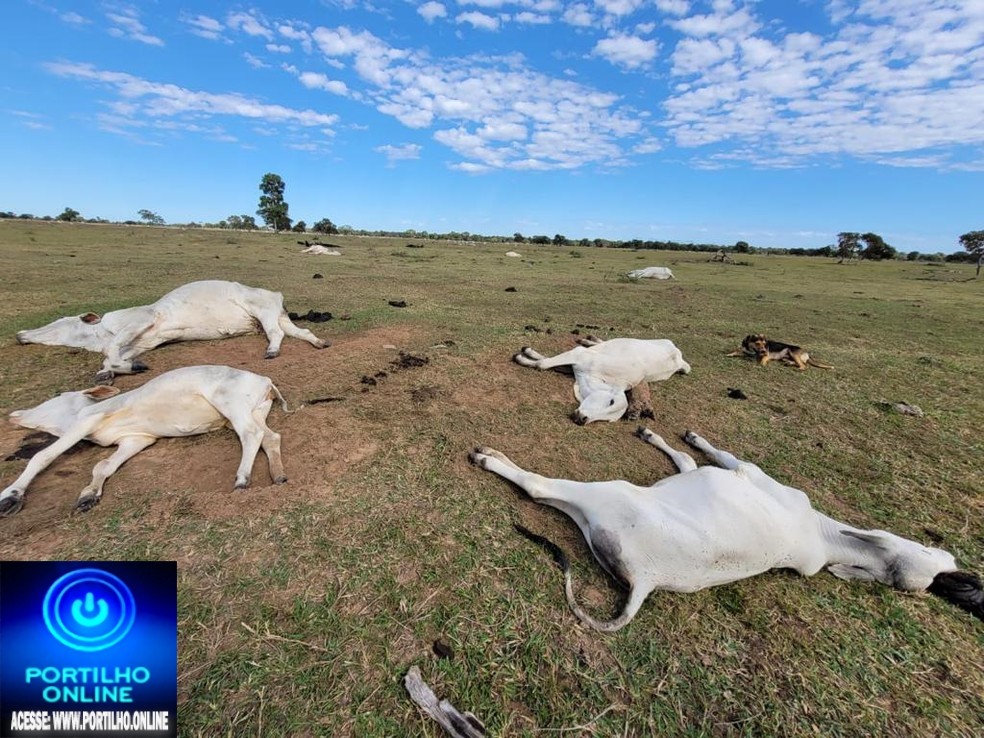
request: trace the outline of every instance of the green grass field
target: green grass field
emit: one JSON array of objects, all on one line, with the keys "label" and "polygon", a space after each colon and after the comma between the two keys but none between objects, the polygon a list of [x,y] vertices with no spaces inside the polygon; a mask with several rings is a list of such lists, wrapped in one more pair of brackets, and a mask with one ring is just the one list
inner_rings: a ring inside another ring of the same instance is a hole
[{"label": "green grass field", "polygon": [[[884,587],[776,572],[690,595],[653,593],[631,625],[608,637],[581,627],[564,602],[561,574],[545,554],[513,532],[513,521],[549,536],[571,554],[578,597],[600,618],[620,608],[621,593],[596,565],[573,522],[467,463],[467,451],[478,443],[498,448],[526,469],[576,480],[622,478],[646,485],[673,472],[669,460],[633,436],[634,422],[575,426],[570,378],[520,367],[509,359],[524,344],[550,355],[573,346],[573,330],[607,336],[670,337],[682,350],[694,372],[652,386],[657,419],[646,423],[678,448],[688,428],[808,493],[817,509],[859,527],[884,529],[950,550],[964,569],[984,572],[984,279],[975,281],[973,267],[899,262],[837,265],[834,260],[754,255],[743,265],[712,264],[704,254],[430,242],[411,250],[404,240],[333,236],[342,257],[300,255],[293,235],[4,221],[0,223],[0,370],[3,414],[90,384],[102,358],[73,349],[16,345],[14,333],[64,315],[152,302],[171,288],[195,279],[222,278],[282,291],[289,311],[330,310],[337,319],[307,326],[334,344],[323,352],[287,338],[281,358],[264,361],[262,336],[164,346],[143,356],[151,372],[116,381],[127,390],[168,369],[190,364],[225,363],[271,376],[296,412],[272,411],[268,423],[282,435],[289,484],[272,486],[261,455],[249,491],[231,491],[240,448],[232,431],[160,442],[129,462],[107,483],[101,504],[82,516],[70,511],[104,449],[88,448],[60,458],[29,488],[22,512],[0,522],[1,559],[162,559],[179,561],[179,728],[181,736],[438,736],[440,730],[407,699],[401,678],[416,663],[438,695],[484,719],[491,735],[977,736],[984,731],[984,625],[930,595],[903,594]],[[759,366],[726,355],[751,331],[801,345],[835,370]],[[677,281],[632,283],[620,275],[649,264],[670,266]],[[12,454],[28,432],[8,426],[0,431],[0,454]],[[885,407],[902,400],[922,407],[925,417],[903,416]],[[400,350],[429,359],[423,367],[395,367]],[[2,461],[0,483],[9,484],[26,462]],[[453,659],[438,659],[431,647],[437,638],[454,647]],[[742,388],[748,401],[728,400],[728,387]]]}]

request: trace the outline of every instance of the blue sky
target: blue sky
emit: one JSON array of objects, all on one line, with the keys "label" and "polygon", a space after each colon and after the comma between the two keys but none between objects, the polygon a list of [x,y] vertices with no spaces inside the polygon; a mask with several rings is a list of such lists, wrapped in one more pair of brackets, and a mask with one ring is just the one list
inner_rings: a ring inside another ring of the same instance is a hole
[{"label": "blue sky", "polygon": [[984,227],[984,0],[276,0],[229,4],[191,0],[142,2],[6,0],[0,53],[0,129],[4,144],[0,210],[56,215],[69,205],[88,217],[136,219],[139,208],[152,209],[170,222],[217,221],[231,214],[254,214],[264,172],[282,175],[292,218],[312,222],[324,217],[353,228],[681,241],[815,247],[835,242],[837,231],[876,231],[899,250],[954,251],[960,234]]}]

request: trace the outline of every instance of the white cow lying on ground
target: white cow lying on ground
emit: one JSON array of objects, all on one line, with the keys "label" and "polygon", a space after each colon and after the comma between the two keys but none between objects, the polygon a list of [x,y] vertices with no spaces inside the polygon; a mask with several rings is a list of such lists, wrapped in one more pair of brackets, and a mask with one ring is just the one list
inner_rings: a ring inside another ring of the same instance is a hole
[{"label": "white cow lying on ground", "polygon": [[341,255],[341,252],[336,249],[332,249],[320,244],[313,244],[302,250],[301,253],[321,255]]},{"label": "white cow lying on ground", "polygon": [[654,266],[630,271],[628,274],[629,277],[635,279],[649,278],[662,280],[675,278],[671,270],[667,267],[660,267]]},{"label": "white cow lying on ground", "polygon": [[285,335],[303,340],[320,349],[330,345],[306,329],[299,328],[290,321],[283,307],[283,296],[279,293],[227,281],[211,280],[188,283],[173,290],[152,304],[113,311],[102,316],[92,313],[60,318],[41,328],[18,332],[17,342],[76,347],[103,353],[106,357],[102,369],[97,375],[97,381],[110,381],[115,374],[128,374],[146,370],[146,365],[134,360],[137,356],[164,343],[179,341],[216,339],[256,332],[258,325],[265,333],[269,341],[265,358],[276,358]]},{"label": "white cow lying on ground", "polygon": [[122,394],[114,387],[98,386],[82,391],[66,392],[33,408],[10,413],[10,422],[22,427],[41,430],[59,437],[57,441],[34,456],[21,475],[0,494],[0,517],[12,515],[22,507],[24,494],[31,481],[61,454],[82,439],[104,446],[117,445],[115,453],[94,466],[92,482],[84,488],[75,507],[84,512],[99,502],[104,482],[126,461],[161,438],[197,435],[229,426],[237,433],[242,445],[242,455],[235,481],[235,489],[248,487],[255,457],[261,447],[267,456],[271,478],[278,484],[286,482],[281,456],[280,437],[264,422],[276,397],[286,413],[288,406],[270,378],[224,366],[192,366],[178,369],[162,374],[138,388]]},{"label": "white cow lying on ground", "polygon": [[547,369],[572,370],[575,378],[574,393],[580,404],[572,417],[579,425],[597,421],[615,421],[622,417],[630,405],[625,393],[631,390],[642,392],[648,399],[648,382],[664,380],[677,373],[689,374],[692,368],[683,358],[681,351],[668,339],[650,339],[618,338],[602,341],[592,336],[578,340],[579,346],[550,358],[545,357],[527,346],[513,357],[518,364],[543,370]]},{"label": "white cow lying on ground", "polygon": [[591,628],[615,632],[631,621],[651,590],[690,592],[750,577],[774,568],[790,568],[807,577],[825,567],[839,578],[879,582],[905,591],[931,590],[984,619],[984,591],[976,575],[958,571],[953,556],[943,550],[927,547],[884,531],[855,529],[815,511],[804,493],[769,478],[759,467],[712,447],[706,440],[688,431],[684,439],[725,468],[699,467],[691,456],[668,447],[661,437],[641,427],[637,435],[668,454],[681,472],[645,488],[621,480],[587,483],[548,478],[523,470],[497,450],[478,447],[469,456],[474,463],[516,484],[538,502],[560,509],[577,523],[598,563],[629,590],[623,613],[611,621],[596,621],[575,602],[566,556],[554,544],[517,526],[518,531],[551,550],[564,572],[566,598],[574,614]]}]

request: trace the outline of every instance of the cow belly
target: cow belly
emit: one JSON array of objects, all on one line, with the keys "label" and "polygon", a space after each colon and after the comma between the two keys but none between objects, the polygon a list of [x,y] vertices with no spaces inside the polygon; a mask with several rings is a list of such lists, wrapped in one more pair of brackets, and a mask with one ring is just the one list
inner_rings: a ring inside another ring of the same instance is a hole
[{"label": "cow belly", "polygon": [[118,410],[105,418],[98,431],[89,436],[91,440],[102,445],[114,445],[123,437],[137,435],[160,437],[180,437],[200,434],[219,429],[227,425],[227,421],[209,402],[198,394],[179,398],[169,397],[164,400],[143,402]]},{"label": "cow belly", "polygon": [[257,324],[253,317],[241,310],[231,314],[227,311],[220,316],[202,314],[194,321],[168,321],[161,324],[159,328],[146,337],[157,345],[174,341],[207,340],[219,339],[256,332]]}]

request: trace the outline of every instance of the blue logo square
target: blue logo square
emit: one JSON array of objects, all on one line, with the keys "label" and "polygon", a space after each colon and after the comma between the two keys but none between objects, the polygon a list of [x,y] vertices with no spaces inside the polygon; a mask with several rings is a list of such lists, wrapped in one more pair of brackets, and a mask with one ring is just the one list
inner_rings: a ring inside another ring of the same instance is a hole
[{"label": "blue logo square", "polygon": [[136,736],[177,736],[177,562],[0,562],[0,738],[11,736]]}]

